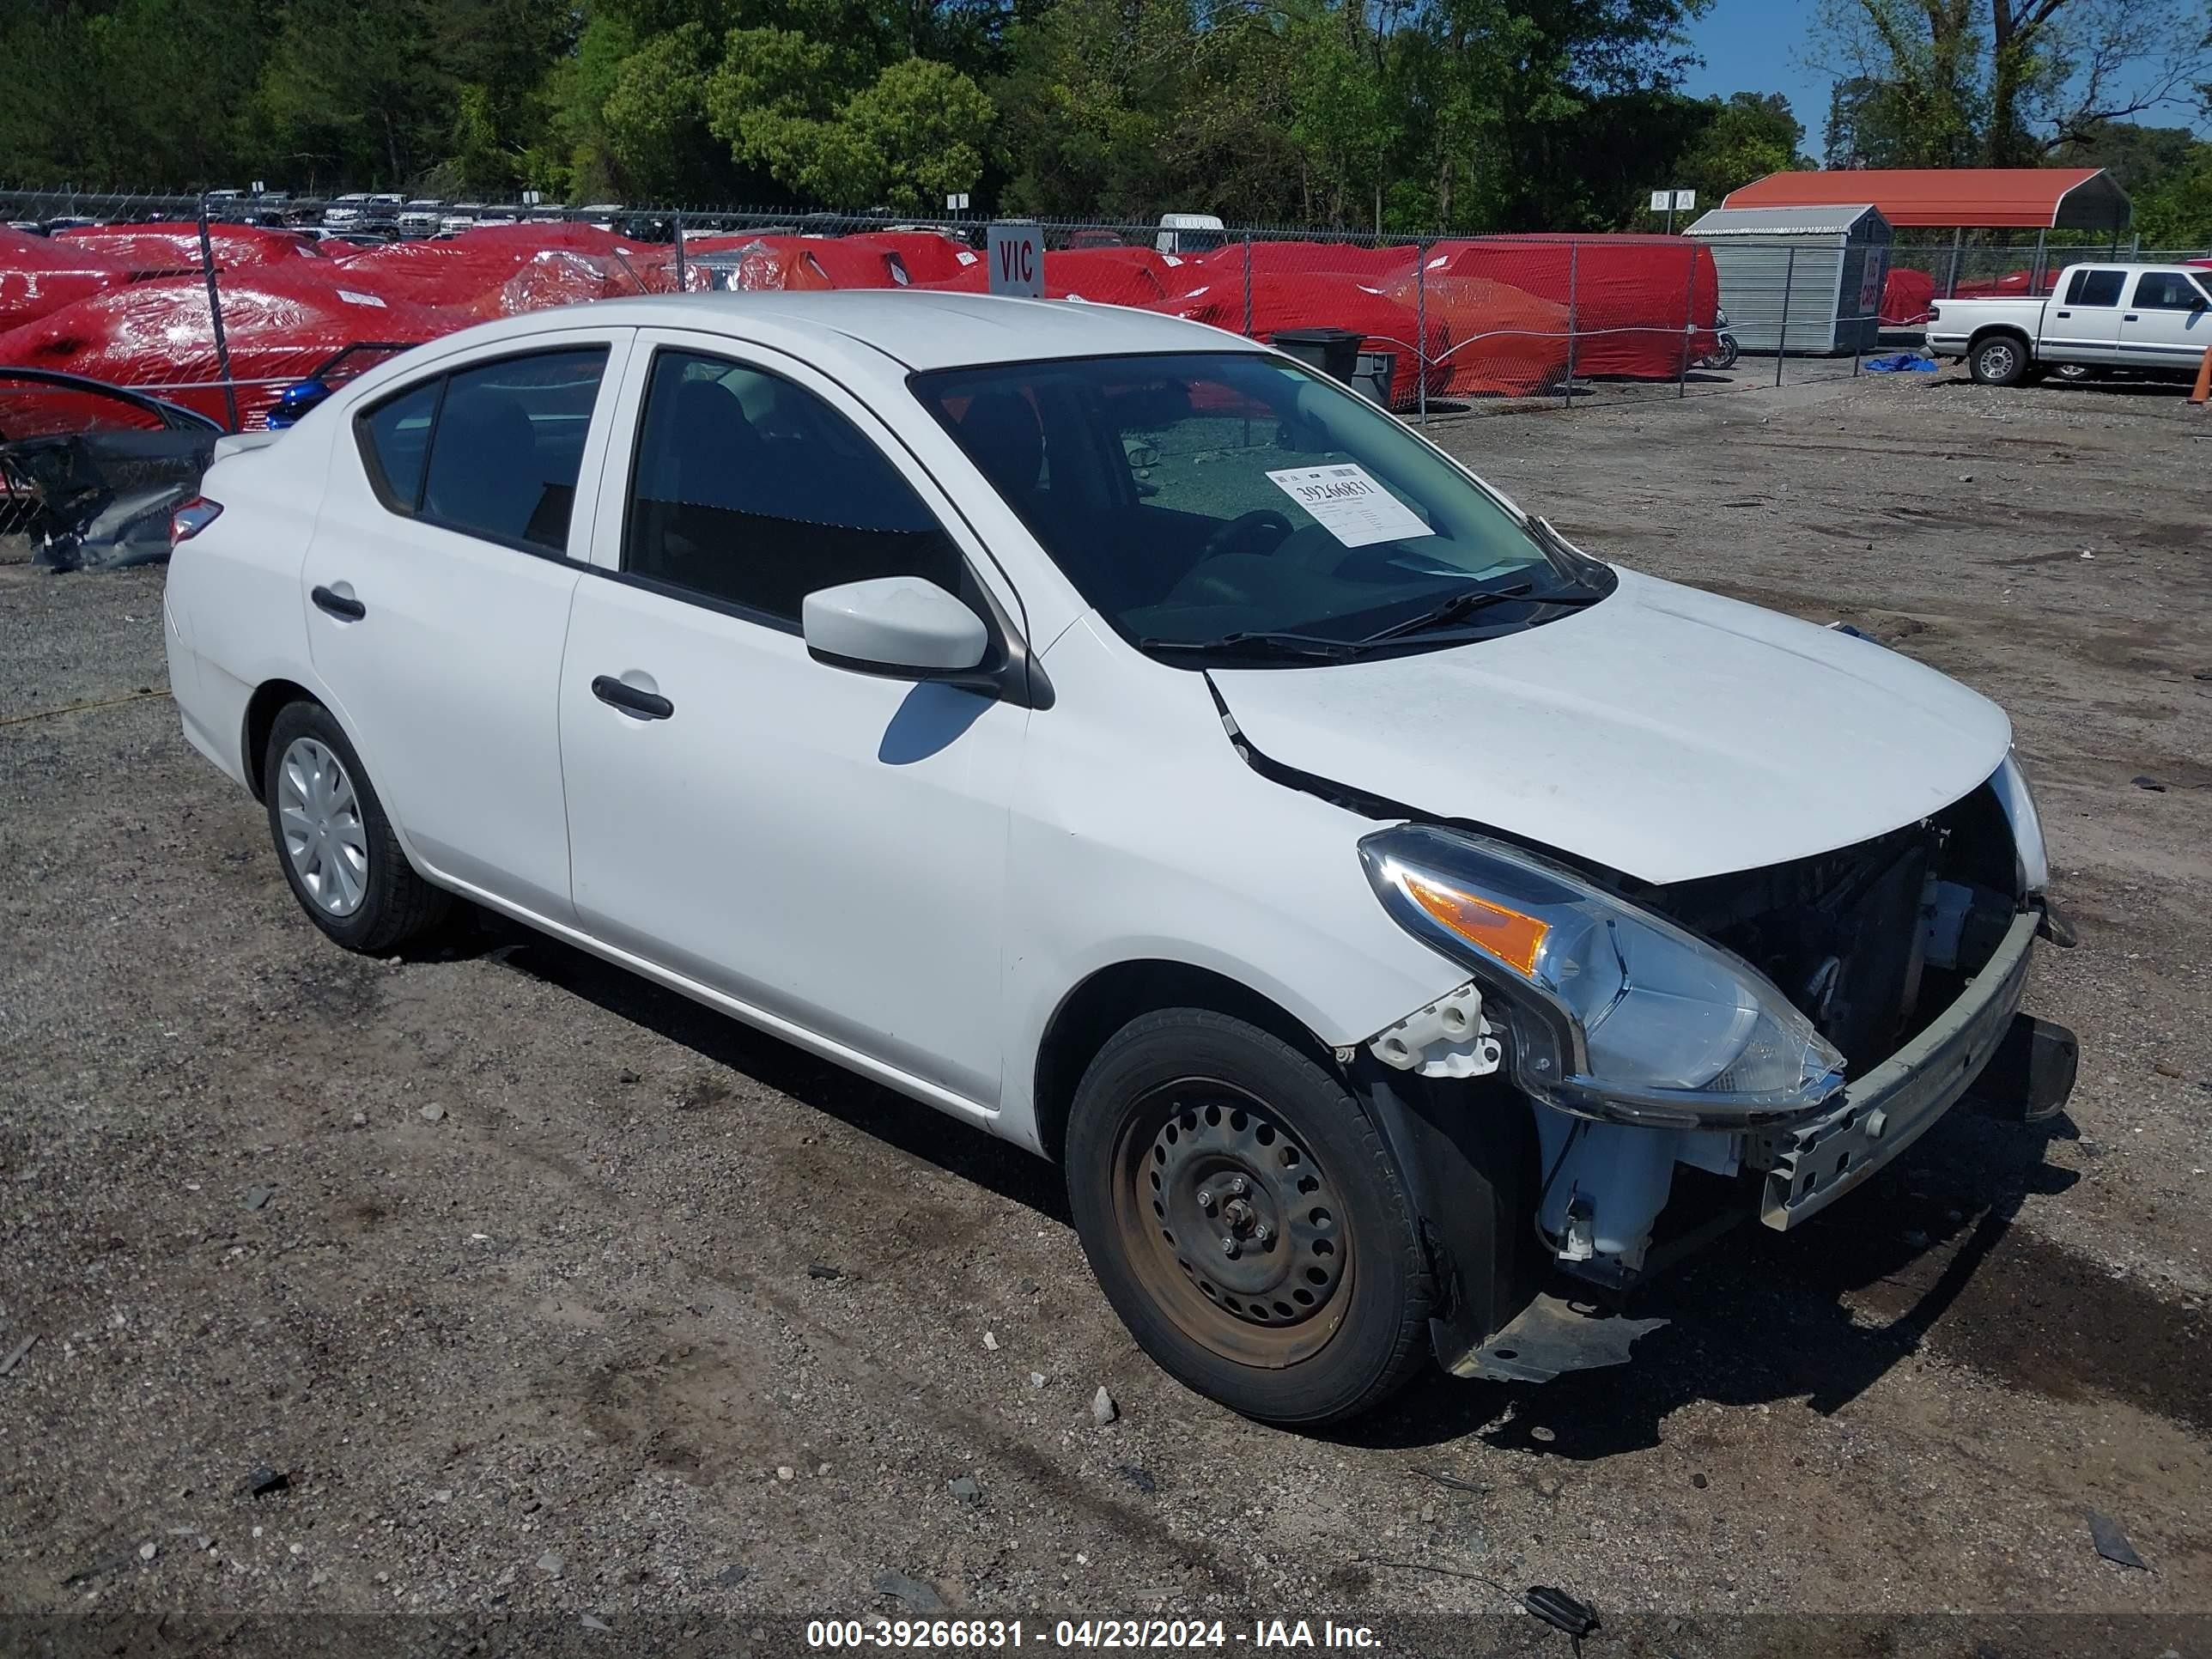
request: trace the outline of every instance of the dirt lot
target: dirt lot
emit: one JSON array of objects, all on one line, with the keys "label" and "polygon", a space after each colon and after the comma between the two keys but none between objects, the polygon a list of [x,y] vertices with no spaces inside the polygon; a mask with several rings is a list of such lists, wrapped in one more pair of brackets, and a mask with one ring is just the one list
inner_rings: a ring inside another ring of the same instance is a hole
[{"label": "dirt lot", "polygon": [[[1049,1168],[558,946],[495,931],[404,963],[347,957],[295,914],[258,809],[186,749],[161,688],[158,571],[58,577],[0,563],[0,1358],[37,1339],[0,1381],[0,1618],[90,1613],[109,1650],[190,1651],[151,1616],[415,1613],[414,1636],[464,1644],[526,1630],[634,1653],[697,1640],[769,1653],[800,1645],[797,1618],[946,1608],[1047,1633],[1060,1617],[1194,1613],[1228,1620],[1231,1648],[1254,1616],[1370,1620],[1393,1651],[1567,1650],[1487,1583],[1563,1585],[1600,1607],[1603,1651],[2212,1652],[2212,416],[2162,392],[1986,391],[1947,377],[1868,380],[1445,423],[1436,429],[1527,505],[1607,556],[1820,620],[1844,619],[1991,694],[2013,711],[2082,945],[2043,963],[2029,1006],[2080,1031],[2084,1070],[2068,1118],[2037,1132],[1956,1114],[1877,1188],[1789,1238],[1746,1228],[1649,1300],[1670,1318],[1630,1365],[1536,1389],[1432,1380],[1346,1436],[1309,1439],[1261,1430],[1177,1389],[1133,1348],[1087,1276]],[[2149,1570],[2100,1560],[2084,1511],[2118,1521]],[[1089,1402],[1103,1382],[1122,1415],[1097,1428]],[[246,1496],[257,1467],[289,1484]]]}]

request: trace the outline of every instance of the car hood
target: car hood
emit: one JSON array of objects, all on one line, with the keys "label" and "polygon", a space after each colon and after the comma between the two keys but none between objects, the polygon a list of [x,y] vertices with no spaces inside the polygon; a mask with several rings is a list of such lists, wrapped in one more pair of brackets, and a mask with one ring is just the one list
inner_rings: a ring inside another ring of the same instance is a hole
[{"label": "car hood", "polygon": [[2000,766],[2012,740],[2008,718],[1992,702],[1940,673],[1870,641],[1687,587],[1622,570],[1617,592],[1601,602],[1540,627],[1448,649],[1316,668],[1214,670],[1212,678],[1240,731],[1266,758],[1438,817],[1472,822],[1658,884],[1753,868],[1850,845],[1924,817],[1967,794]]}]

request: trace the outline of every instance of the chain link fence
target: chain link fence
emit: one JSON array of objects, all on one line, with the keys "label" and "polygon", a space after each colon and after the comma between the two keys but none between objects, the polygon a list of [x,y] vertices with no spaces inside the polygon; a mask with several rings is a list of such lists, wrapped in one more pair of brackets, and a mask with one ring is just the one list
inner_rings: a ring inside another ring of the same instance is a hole
[{"label": "chain link fence", "polygon": [[[705,290],[867,288],[987,292],[984,220],[761,210],[439,203],[387,197],[89,192],[0,188],[0,216],[18,227],[0,268],[0,361],[71,369],[185,404],[234,429],[262,423],[281,390],[304,379],[339,381],[407,347],[481,319],[600,298]],[[1571,408],[1854,377],[1871,354],[1917,339],[1929,300],[1956,293],[2044,293],[2066,260],[2113,252],[2044,238],[2027,246],[1986,240],[1864,244],[1806,238],[1700,240],[1664,235],[1370,235],[1294,226],[1169,226],[1092,220],[1039,222],[1047,298],[1138,307],[1317,353],[1298,331],[1336,331],[1358,341],[1340,370],[1378,402],[1417,422],[1538,407]],[[455,252],[495,244],[511,251],[511,269]],[[48,303],[68,295],[93,299],[92,314]]]}]

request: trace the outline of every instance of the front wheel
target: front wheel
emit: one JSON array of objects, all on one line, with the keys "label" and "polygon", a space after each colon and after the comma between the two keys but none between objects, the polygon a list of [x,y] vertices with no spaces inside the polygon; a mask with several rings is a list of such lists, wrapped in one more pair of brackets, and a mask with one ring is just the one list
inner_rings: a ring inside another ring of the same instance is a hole
[{"label": "front wheel", "polygon": [[2016,337],[1997,334],[1974,345],[1969,357],[1969,369],[1975,381],[1988,386],[2009,386],[2024,380],[2032,362],[2026,346]]},{"label": "front wheel", "polygon": [[1310,1428],[1353,1417],[1379,1404],[1420,1365],[1435,1290],[1400,1170],[1360,1102],[1316,1060],[1253,1024],[1208,1011],[1177,1009],[1139,1018],[1110,1039],[1085,1072],[1073,1104],[1066,1152],[1072,1212],[1089,1261],[1117,1314],[1146,1353],[1184,1384],[1258,1420]]},{"label": "front wheel", "polygon": [[1734,368],[1740,358],[1740,345],[1734,335],[1723,333],[1720,335],[1715,349],[1705,357],[1702,366],[1717,370],[1727,370]]}]

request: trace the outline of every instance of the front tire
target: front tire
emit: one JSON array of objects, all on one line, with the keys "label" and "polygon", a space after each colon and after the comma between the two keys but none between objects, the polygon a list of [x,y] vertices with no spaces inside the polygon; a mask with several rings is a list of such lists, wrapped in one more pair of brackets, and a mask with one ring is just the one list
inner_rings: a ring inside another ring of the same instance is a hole
[{"label": "front tire", "polygon": [[446,919],[452,896],[423,880],[410,866],[353,746],[335,719],[321,705],[304,701],[288,704],[273,720],[264,752],[263,794],[279,864],[300,905],[326,935],[351,951],[380,955],[428,935]]},{"label": "front tire", "polygon": [[1422,1364],[1435,1288],[1401,1171],[1360,1101],[1316,1060],[1255,1025],[1206,1010],[1177,1009],[1141,1017],[1111,1038],[1086,1070],[1073,1103],[1066,1152],[1070,1204],[1088,1260],[1115,1310],[1146,1352],[1181,1382],[1253,1419],[1288,1426],[1315,1427],[1352,1418],[1378,1406]]},{"label": "front tire", "polygon": [[2026,377],[2032,361],[2027,348],[2016,337],[1996,334],[1975,344],[1969,356],[1969,369],[1974,381],[1996,387],[2017,385]]}]

